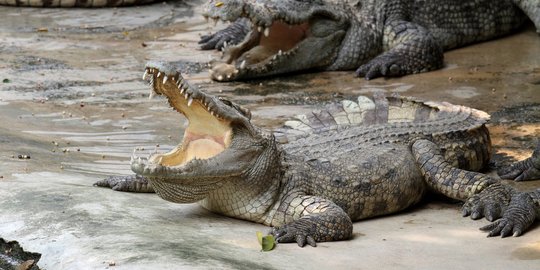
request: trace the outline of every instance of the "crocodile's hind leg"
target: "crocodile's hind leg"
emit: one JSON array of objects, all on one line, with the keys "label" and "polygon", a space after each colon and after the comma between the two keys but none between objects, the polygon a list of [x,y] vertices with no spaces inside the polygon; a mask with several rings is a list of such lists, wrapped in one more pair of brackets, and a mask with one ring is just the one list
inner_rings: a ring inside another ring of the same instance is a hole
[{"label": "crocodile's hind leg", "polygon": [[412,146],[412,152],[423,175],[429,186],[433,189],[449,197],[464,201],[463,212],[464,217],[470,215],[474,220],[484,217],[491,221],[501,218],[490,225],[480,228],[489,231],[488,236],[500,235],[504,237],[510,235],[519,236],[533,223],[535,219],[540,218],[540,189],[532,192],[520,192],[509,186],[500,183],[496,180],[484,174],[462,170],[454,167],[445,160],[436,144],[426,140],[418,140]]},{"label": "crocodile's hind leg", "polygon": [[504,167],[498,170],[500,177],[504,179],[512,179],[516,181],[523,181],[536,179],[540,179],[540,138],[538,143],[531,157],[521,161],[515,163],[508,167]]},{"label": "crocodile's hind leg", "polygon": [[443,68],[443,49],[425,28],[417,24],[400,20],[393,20],[386,24],[384,28],[384,38],[383,43],[385,47],[385,52],[358,68],[356,72],[356,76],[364,76],[367,80],[382,76],[400,76]]},{"label": "crocodile's hind leg", "polygon": [[148,179],[142,176],[138,175],[131,175],[129,176],[111,176],[107,178],[94,183],[94,186],[105,187],[111,188],[116,191],[136,192],[141,193],[153,193],[154,191]]},{"label": "crocodile's hind leg", "polygon": [[251,29],[251,24],[249,20],[245,18],[240,18],[224,29],[216,32],[217,33],[202,36],[199,42],[201,49],[206,50],[211,50],[213,49],[220,50],[226,45],[232,45],[240,43]]}]

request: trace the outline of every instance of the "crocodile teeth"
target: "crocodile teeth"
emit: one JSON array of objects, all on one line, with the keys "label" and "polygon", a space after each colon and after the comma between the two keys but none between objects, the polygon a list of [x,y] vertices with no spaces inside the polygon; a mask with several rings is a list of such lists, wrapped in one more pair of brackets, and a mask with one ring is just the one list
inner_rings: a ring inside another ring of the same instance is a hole
[{"label": "crocodile teeth", "polygon": [[221,75],[220,75],[216,78],[220,81],[224,80],[223,79],[223,76]]},{"label": "crocodile teeth", "polygon": [[145,71],[142,77],[143,80],[145,80],[148,74],[148,70],[146,68]]},{"label": "crocodile teeth", "polygon": [[187,92],[184,94],[184,99],[188,99],[189,95]]},{"label": "crocodile teeth", "polygon": [[265,28],[264,30],[264,34],[267,38],[269,36],[270,30],[269,28]]},{"label": "crocodile teeth", "polygon": [[161,72],[158,72],[157,77],[160,77],[161,76]]},{"label": "crocodile teeth", "polygon": [[257,30],[258,32],[262,32],[263,30],[261,26],[258,26]]},{"label": "crocodile teeth", "polygon": [[244,69],[246,65],[246,60],[243,60],[240,65],[240,69]]},{"label": "crocodile teeth", "polygon": [[280,56],[283,54],[282,50],[279,50],[278,53],[279,57]]},{"label": "crocodile teeth", "polygon": [[190,97],[188,100],[187,105],[189,107],[190,107],[193,101],[194,100]]},{"label": "crocodile teeth", "polygon": [[228,44],[226,40],[223,44],[223,48],[225,49],[226,48]]},{"label": "crocodile teeth", "polygon": [[163,79],[163,83],[164,85],[167,81],[168,79],[169,78],[165,75]]}]

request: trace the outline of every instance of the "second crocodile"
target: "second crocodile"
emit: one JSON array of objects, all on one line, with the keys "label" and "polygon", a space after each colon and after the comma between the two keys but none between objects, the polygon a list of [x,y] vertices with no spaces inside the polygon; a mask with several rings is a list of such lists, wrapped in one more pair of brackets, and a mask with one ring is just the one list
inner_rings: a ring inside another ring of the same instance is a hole
[{"label": "second crocodile", "polygon": [[352,0],[348,1],[324,0],[303,1],[291,0],[224,0],[207,2],[204,15],[212,19],[234,22],[231,26],[201,39],[203,49],[223,48],[224,54],[221,60],[212,63],[211,77],[218,81],[238,80],[313,70],[356,70],[357,75],[370,79],[382,76],[399,76],[439,69],[443,66],[443,51],[503,36],[516,31],[529,17],[540,32],[540,5],[538,0],[479,0],[475,1],[441,0],[422,1],[418,0]]}]

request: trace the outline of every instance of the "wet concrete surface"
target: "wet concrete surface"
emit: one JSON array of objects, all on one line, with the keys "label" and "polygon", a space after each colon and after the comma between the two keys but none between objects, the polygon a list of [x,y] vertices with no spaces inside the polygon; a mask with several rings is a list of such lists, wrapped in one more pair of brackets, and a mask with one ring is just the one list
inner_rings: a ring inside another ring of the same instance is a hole
[{"label": "wet concrete surface", "polygon": [[[477,229],[488,222],[461,218],[459,205],[439,200],[429,200],[403,213],[354,223],[355,238],[350,241],[319,244],[317,248],[299,248],[294,244],[280,244],[273,252],[261,253],[254,232],[269,230],[265,226],[215,215],[196,205],[180,205],[167,202],[152,194],[120,193],[91,186],[95,181],[109,175],[130,174],[129,158],[134,148],[168,150],[180,141],[184,119],[169,108],[162,98],[148,99],[149,89],[140,77],[146,60],[164,60],[177,62],[187,72],[186,77],[212,94],[225,96],[251,109],[256,123],[271,129],[277,127],[287,118],[313,109],[325,103],[376,92],[392,93],[470,106],[493,114],[490,128],[496,151],[493,167],[529,156],[540,133],[540,38],[531,26],[516,34],[500,39],[451,51],[445,54],[446,68],[439,71],[393,79],[365,80],[353,77],[353,72],[330,72],[302,74],[270,79],[221,84],[211,82],[204,67],[210,56],[217,57],[220,53],[197,50],[199,35],[208,33],[211,28],[200,15],[199,1],[162,3],[139,7],[89,10],[77,9],[43,9],[0,7],[0,124],[0,238],[19,241],[25,249],[43,254],[38,264],[42,269],[201,269],[212,268],[235,269],[310,269],[314,268],[343,269],[461,269],[480,268],[503,269],[534,269],[540,259],[540,229],[536,226],[522,237],[505,239],[487,238]],[[521,189],[540,188],[540,181],[514,184]]]}]

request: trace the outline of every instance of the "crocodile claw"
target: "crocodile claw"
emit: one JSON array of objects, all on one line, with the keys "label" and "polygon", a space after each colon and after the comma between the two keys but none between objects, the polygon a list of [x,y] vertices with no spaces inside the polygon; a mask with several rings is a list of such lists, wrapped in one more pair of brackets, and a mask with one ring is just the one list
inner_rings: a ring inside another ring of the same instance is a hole
[{"label": "crocodile claw", "polygon": [[391,54],[386,54],[377,57],[372,60],[366,64],[359,67],[356,71],[356,76],[360,77],[363,76],[366,80],[370,80],[379,77],[393,77],[406,75],[407,73],[401,66],[400,62],[404,61],[398,56]]},{"label": "crocodile claw", "polygon": [[211,50],[213,49],[220,50],[224,48],[226,44],[231,45],[237,44],[241,42],[250,30],[250,21],[242,17],[224,29],[216,32],[217,33],[202,36],[198,43],[199,43],[202,50]]},{"label": "crocodile claw", "polygon": [[94,186],[111,188],[112,190],[119,191],[131,192],[148,193],[153,193],[154,191],[151,185],[145,177],[138,175],[132,175],[128,176],[111,176],[105,179],[98,181],[92,185]]},{"label": "crocodile claw", "polygon": [[480,228],[479,230],[488,231],[488,237],[497,236],[499,235],[503,238],[512,235],[516,237],[522,235],[525,230],[533,224],[536,217],[535,209],[534,208],[535,204],[531,197],[526,193],[519,193],[513,197],[507,211],[506,210],[502,218],[486,226]]},{"label": "crocodile claw", "polygon": [[271,233],[275,238],[277,242],[282,243],[296,242],[300,247],[304,247],[307,243],[308,244],[313,247],[317,246],[315,239],[309,229],[304,227],[299,224],[303,223],[298,221],[293,223],[284,225],[280,227],[274,227]]},{"label": "crocodile claw", "polygon": [[498,173],[502,179],[512,179],[515,181],[523,181],[536,179],[540,179],[540,142],[538,142],[537,146],[531,157],[521,161],[515,163],[507,167],[499,169]]},{"label": "crocodile claw", "polygon": [[489,221],[493,221],[501,217],[509,204],[512,195],[516,192],[509,186],[497,183],[489,186],[481,192],[470,197],[465,203],[462,208],[462,214],[464,217],[469,216],[475,221],[484,217]]}]

